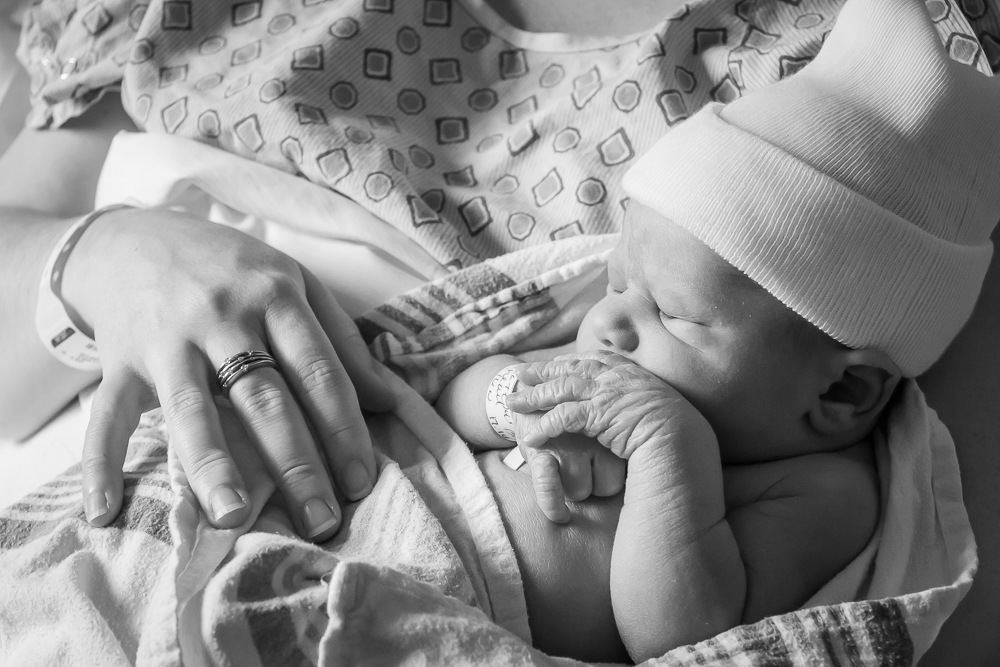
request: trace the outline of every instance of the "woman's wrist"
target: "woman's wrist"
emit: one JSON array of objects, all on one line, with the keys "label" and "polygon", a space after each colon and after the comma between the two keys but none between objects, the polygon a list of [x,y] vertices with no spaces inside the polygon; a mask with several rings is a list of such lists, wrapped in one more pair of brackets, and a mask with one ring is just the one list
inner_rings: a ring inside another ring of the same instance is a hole
[{"label": "woman's wrist", "polygon": [[93,338],[93,332],[95,309],[94,304],[109,297],[104,291],[91,284],[91,280],[94,276],[93,266],[97,263],[114,262],[107,240],[114,235],[106,233],[115,226],[116,218],[135,215],[135,208],[123,207],[105,210],[97,209],[100,213],[82,234],[69,254],[62,272],[61,287],[59,296],[70,318],[80,326],[82,331]]}]

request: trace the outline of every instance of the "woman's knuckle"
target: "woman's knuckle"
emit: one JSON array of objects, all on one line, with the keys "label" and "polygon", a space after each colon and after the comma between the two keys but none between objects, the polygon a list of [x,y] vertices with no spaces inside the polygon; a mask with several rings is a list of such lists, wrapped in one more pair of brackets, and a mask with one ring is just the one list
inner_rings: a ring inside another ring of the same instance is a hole
[{"label": "woman's knuckle", "polygon": [[328,420],[323,427],[323,434],[324,440],[328,443],[335,440],[350,441],[357,441],[356,435],[361,435],[358,432],[359,426],[345,416],[338,415],[333,418]]},{"label": "woman's knuckle", "polygon": [[215,447],[206,447],[204,448],[196,448],[186,453],[186,472],[199,480],[215,479],[228,476],[229,468],[229,459],[223,451]]},{"label": "woman's knuckle", "polygon": [[262,301],[268,304],[286,303],[290,301],[299,301],[302,294],[301,286],[297,280],[280,265],[274,270],[258,273],[257,290]]},{"label": "woman's knuckle", "polygon": [[235,401],[244,413],[249,415],[253,421],[262,422],[268,422],[274,420],[284,413],[286,402],[283,392],[276,386],[269,383],[246,383],[239,391]]},{"label": "woman's knuckle", "polygon": [[204,413],[206,398],[204,391],[195,384],[184,383],[170,388],[166,391],[159,393],[161,407],[166,415],[173,420],[185,420]]},{"label": "woman's knuckle", "polygon": [[233,318],[236,308],[236,300],[231,290],[227,286],[217,285],[203,291],[199,300],[204,313],[219,321],[227,321]]},{"label": "woman's knuckle", "polygon": [[297,374],[301,381],[304,389],[308,392],[328,389],[344,381],[344,372],[342,368],[326,357],[315,357],[306,360],[299,364]]},{"label": "woman's knuckle", "polygon": [[313,462],[304,460],[300,458],[293,458],[286,461],[278,466],[278,474],[284,485],[294,493],[296,490],[306,488],[311,485],[319,473],[319,468]]}]

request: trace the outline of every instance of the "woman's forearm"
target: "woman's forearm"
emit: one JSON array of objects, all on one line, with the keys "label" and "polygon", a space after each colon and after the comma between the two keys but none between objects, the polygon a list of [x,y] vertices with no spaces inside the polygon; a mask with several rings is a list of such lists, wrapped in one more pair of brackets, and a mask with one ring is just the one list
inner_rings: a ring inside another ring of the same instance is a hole
[{"label": "woman's forearm", "polygon": [[0,370],[0,437],[21,438],[33,432],[98,375],[65,367],[44,349],[35,330],[35,314],[38,285],[44,265],[52,249],[72,221],[93,209],[97,180],[111,142],[116,132],[134,128],[115,96],[108,95],[81,117],[67,123],[63,129],[42,131],[24,130],[0,158]]},{"label": "woman's forearm", "polygon": [[0,329],[0,365],[3,369],[3,378],[0,382],[0,437],[20,439],[34,431],[85,387],[99,377],[99,373],[79,371],[64,365],[45,350],[35,328],[35,314],[40,276],[47,258],[62,234],[72,224],[72,220],[21,209],[0,208]]}]

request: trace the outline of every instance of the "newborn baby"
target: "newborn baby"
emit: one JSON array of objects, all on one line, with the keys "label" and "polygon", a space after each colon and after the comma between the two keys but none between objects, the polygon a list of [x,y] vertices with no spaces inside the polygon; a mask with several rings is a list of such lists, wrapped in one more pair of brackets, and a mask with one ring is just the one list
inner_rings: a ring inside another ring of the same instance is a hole
[{"label": "newborn baby", "polygon": [[[441,413],[476,450],[507,447],[514,438],[529,465],[512,471],[495,449],[478,455],[519,557],[534,644],[547,652],[594,660],[645,659],[743,623],[796,609],[855,557],[868,541],[879,518],[880,498],[870,436],[901,378],[918,376],[938,359],[971,314],[992,255],[990,235],[1000,215],[1000,133],[984,111],[1000,103],[995,82],[948,57],[924,4],[915,0],[850,0],[817,57],[798,73],[727,104],[711,103],[673,129],[638,160],[624,177],[623,188],[631,198],[620,243],[608,262],[607,293],[586,315],[570,348],[527,355],[490,357],[467,369],[447,386],[437,402]],[[489,416],[484,406],[486,392],[510,408]]]},{"label": "newborn baby", "polygon": [[[499,463],[501,453],[479,456],[520,558],[534,643],[544,650],[592,660],[623,659],[621,641],[636,661],[706,638],[731,627],[797,608],[863,549],[876,525],[879,507],[878,479],[867,439],[900,376],[884,353],[846,348],[798,316],[689,233],[636,201],[629,206],[621,242],[608,261],[607,294],[586,314],[574,344],[524,356],[541,361],[572,350],[575,354],[519,367],[520,391],[507,395],[520,445],[529,464],[514,474]],[[483,360],[458,376],[442,393],[437,409],[476,450],[510,447],[489,423],[483,400],[493,376],[519,359],[504,354]],[[602,503],[565,504],[593,496],[609,498]]]}]

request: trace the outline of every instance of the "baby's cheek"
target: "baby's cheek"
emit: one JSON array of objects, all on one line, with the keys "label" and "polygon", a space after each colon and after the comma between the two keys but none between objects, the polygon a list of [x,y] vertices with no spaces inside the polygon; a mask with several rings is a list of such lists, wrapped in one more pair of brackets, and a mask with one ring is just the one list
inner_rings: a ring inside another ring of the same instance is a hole
[{"label": "baby's cheek", "polygon": [[593,320],[596,308],[591,308],[585,315],[578,330],[576,341],[576,352],[584,352],[597,350],[603,347],[594,334]]}]

